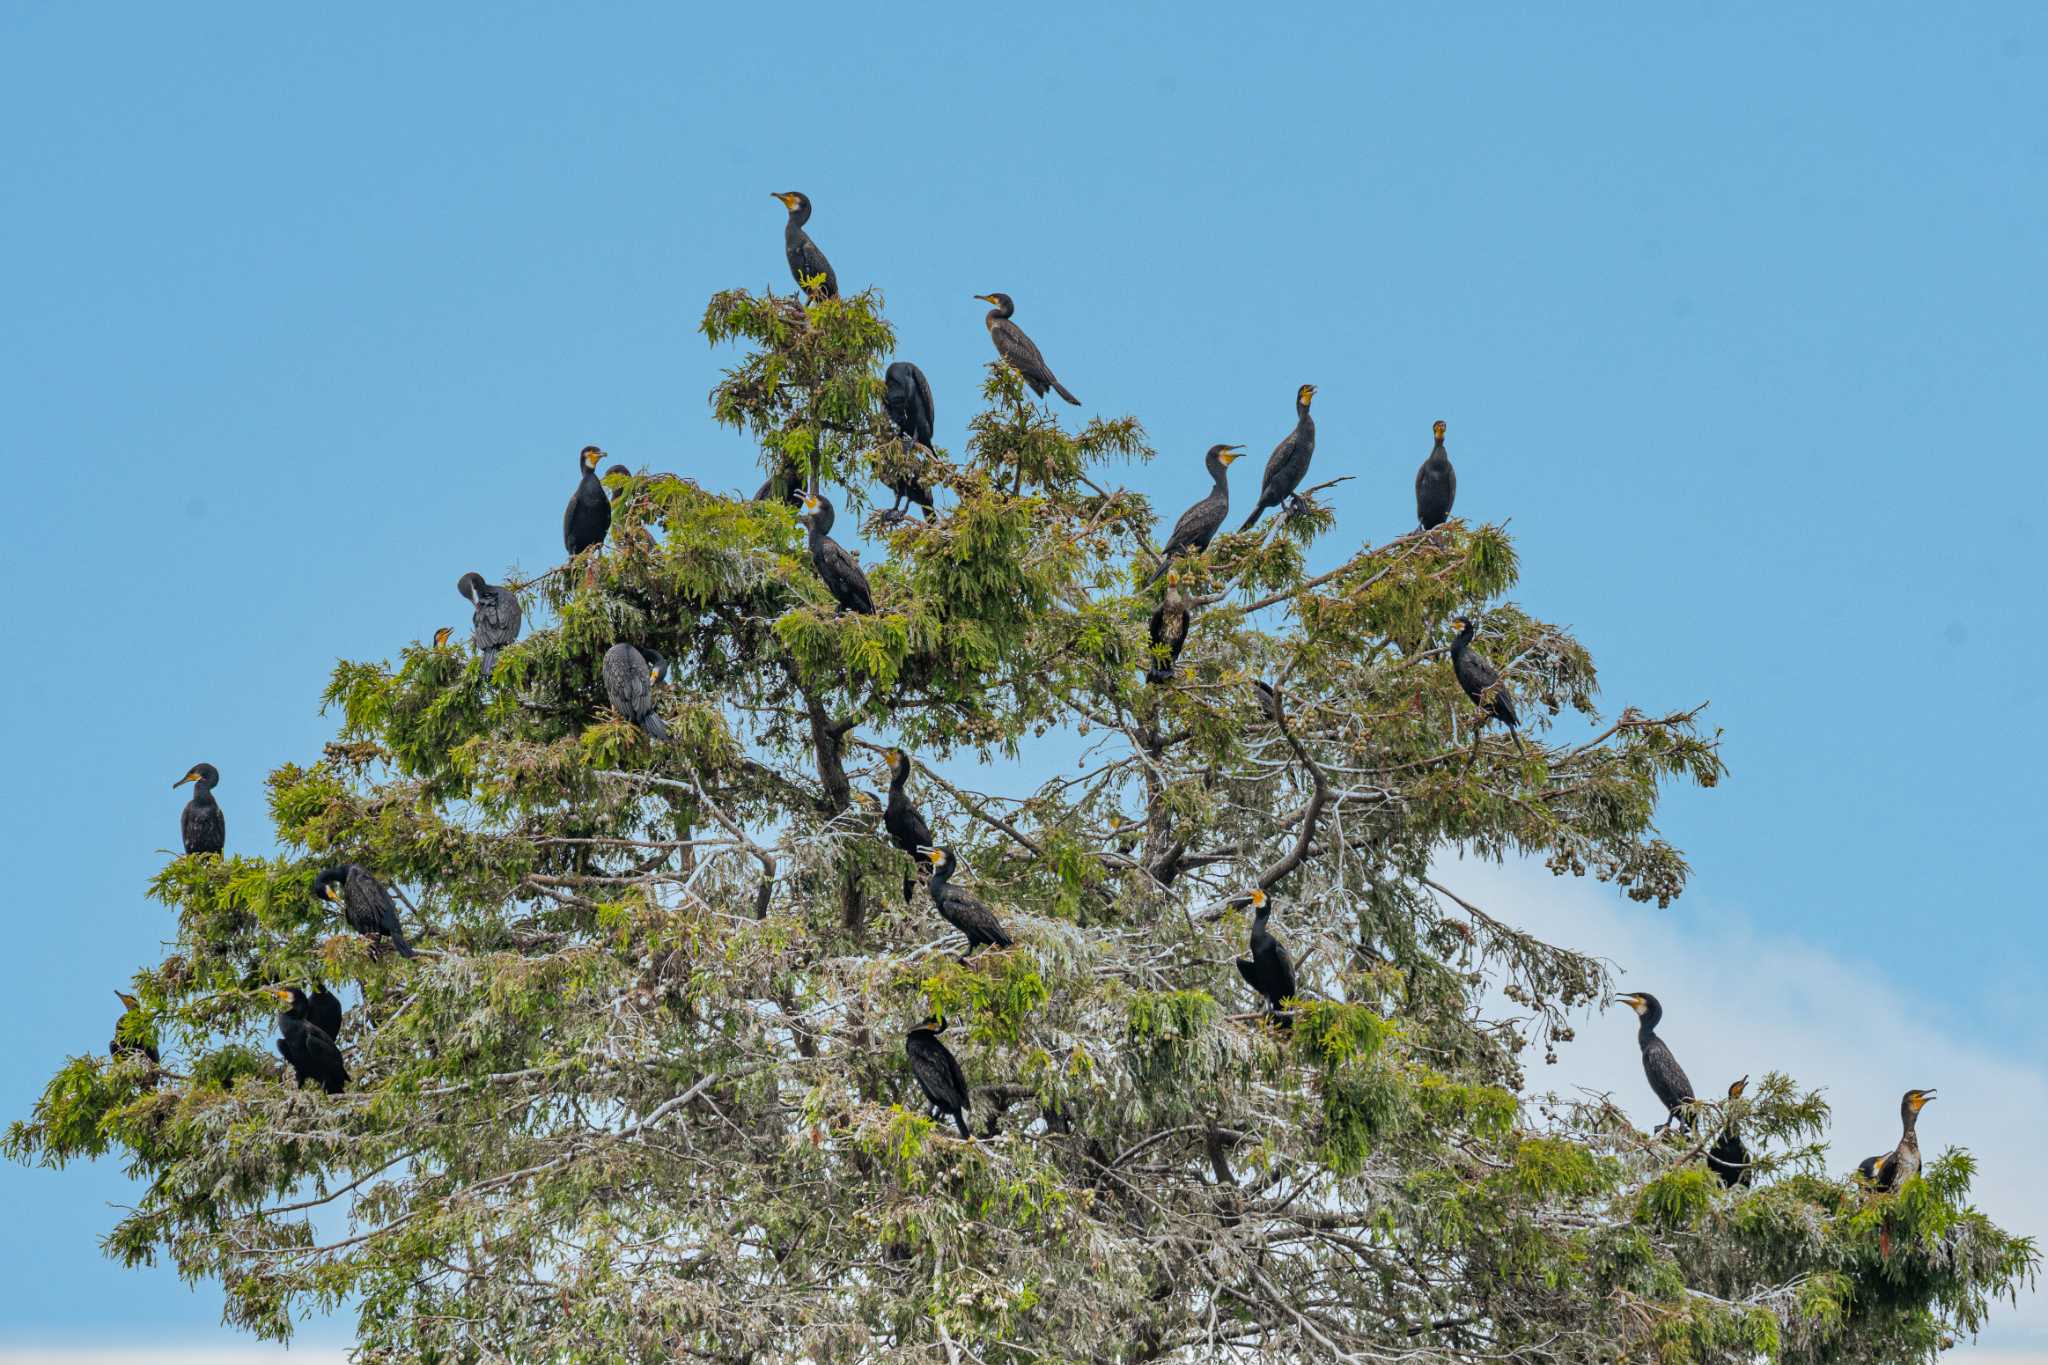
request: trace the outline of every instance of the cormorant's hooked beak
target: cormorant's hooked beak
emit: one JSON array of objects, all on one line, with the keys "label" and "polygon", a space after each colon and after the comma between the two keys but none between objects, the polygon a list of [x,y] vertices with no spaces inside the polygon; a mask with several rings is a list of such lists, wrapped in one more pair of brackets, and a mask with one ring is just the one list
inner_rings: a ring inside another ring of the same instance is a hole
[{"label": "cormorant's hooked beak", "polygon": [[139,1003],[136,997],[117,989],[115,993],[125,1007],[132,1009],[137,1008]]},{"label": "cormorant's hooked beak", "polygon": [[943,863],[947,852],[942,848],[934,846],[925,846],[920,848],[920,853],[935,866]]},{"label": "cormorant's hooked beak", "polygon": [[996,301],[993,295],[986,295],[978,294],[972,297],[977,301],[987,302],[993,305]]},{"label": "cormorant's hooked beak", "polygon": [[1239,444],[1226,446],[1225,451],[1219,456],[1219,460],[1226,466],[1241,457],[1244,447]]},{"label": "cormorant's hooked beak", "polygon": [[197,772],[188,772],[185,776],[177,780],[173,785],[174,789],[189,782],[195,782],[197,778]]},{"label": "cormorant's hooked beak", "polygon": [[1915,1106],[1916,1111],[1927,1103],[1934,1101],[1937,1097],[1936,1092],[1931,1089],[1918,1091]]}]

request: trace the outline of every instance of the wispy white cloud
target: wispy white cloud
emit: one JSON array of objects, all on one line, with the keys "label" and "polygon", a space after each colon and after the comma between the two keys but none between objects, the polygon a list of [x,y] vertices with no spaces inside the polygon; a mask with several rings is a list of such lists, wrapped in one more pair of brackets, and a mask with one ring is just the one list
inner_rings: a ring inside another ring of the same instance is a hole
[{"label": "wispy white cloud", "polygon": [[[1439,879],[1493,914],[1552,941],[1611,960],[1620,987],[1658,994],[1667,1012],[1660,1030],[1702,1093],[1717,1094],[1740,1075],[1782,1070],[1804,1086],[1824,1089],[1833,1111],[1831,1158],[1839,1171],[1897,1142],[1899,1096],[1910,1087],[1938,1087],[1940,1096],[1921,1118],[1921,1145],[1930,1156],[1950,1146],[1968,1148],[1980,1163],[1972,1200],[2004,1228],[2048,1241],[2048,1186],[2038,1181],[2038,1148],[2048,1128],[2048,1072],[2037,1058],[2011,1055],[1940,1022],[1951,1014],[1851,956],[1761,928],[1748,916],[1691,894],[1667,910],[1635,904],[1600,882],[1554,878],[1538,864],[1496,865],[1468,860],[1439,863]],[[1619,1007],[1574,1021],[1576,1040],[1560,1048],[1558,1066],[1533,1066],[1531,1086],[1568,1093],[1579,1087],[1611,1093],[1640,1123],[1653,1124],[1662,1115],[1642,1073],[1631,1013]],[[1982,1340],[1945,1358],[1988,1365],[2048,1365],[2048,1297],[2033,1292],[1999,1308]]]}]

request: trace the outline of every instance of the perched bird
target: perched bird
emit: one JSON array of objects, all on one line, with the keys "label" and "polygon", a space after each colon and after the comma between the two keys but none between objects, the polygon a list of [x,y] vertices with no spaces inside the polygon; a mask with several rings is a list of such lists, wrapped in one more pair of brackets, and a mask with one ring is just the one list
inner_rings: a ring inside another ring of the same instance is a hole
[{"label": "perched bird", "polygon": [[896,431],[906,440],[929,448],[934,431],[935,411],[932,391],[923,370],[911,361],[896,361],[889,365],[885,373],[884,409]]},{"label": "perched bird", "polygon": [[1451,656],[1456,679],[1466,695],[1490,717],[1506,725],[1520,750],[1526,749],[1519,736],[1518,721],[1511,695],[1494,665],[1482,655],[1472,650],[1471,643],[1477,627],[1469,618],[1459,617],[1453,622],[1459,630],[1451,645]]},{"label": "perched bird", "polygon": [[861,614],[874,614],[874,604],[869,584],[857,561],[828,534],[836,519],[832,502],[820,492],[812,491],[804,500],[805,516],[799,518],[808,526],[808,546],[816,572],[840,607]]},{"label": "perched bird", "polygon": [[411,958],[417,955],[405,937],[396,907],[388,891],[367,871],[358,865],[347,864],[326,869],[317,876],[312,889],[315,898],[331,904],[341,904],[349,928],[364,935],[389,937],[402,957]]},{"label": "perched bird", "polygon": [[193,794],[181,813],[181,832],[184,849],[187,854],[204,853],[223,854],[225,835],[224,813],[212,794],[219,780],[218,771],[209,763],[199,763],[192,766],[186,775],[174,783],[174,789],[189,782],[194,784]]},{"label": "perched bird", "polygon": [[1909,1179],[1921,1174],[1922,1162],[1916,1131],[1918,1115],[1924,1105],[1937,1097],[1934,1089],[1915,1089],[1905,1092],[1900,1105],[1902,1137],[1891,1153],[1868,1159],[1859,1166],[1859,1172],[1881,1192],[1894,1192]]},{"label": "perched bird", "polygon": [[277,1018],[282,1037],[276,1043],[277,1051],[293,1069],[298,1085],[313,1079],[329,1094],[340,1094],[347,1085],[348,1075],[339,1050],[332,1036],[308,1020],[309,1002],[303,992],[296,988],[278,988],[269,992],[288,1006]]},{"label": "perched bird", "polygon": [[1220,444],[1211,446],[1205,456],[1205,468],[1213,480],[1211,492],[1183,513],[1170,535],[1162,552],[1160,565],[1145,585],[1148,589],[1165,574],[1174,556],[1184,554],[1199,554],[1206,550],[1228,515],[1229,501],[1227,471],[1228,465],[1241,456],[1242,446]]},{"label": "perched bird", "polygon": [[1661,1131],[1674,1121],[1683,1121],[1688,1130],[1692,1124],[1691,1116],[1681,1114],[1681,1110],[1696,1098],[1692,1086],[1669,1047],[1654,1032],[1663,1015],[1662,1006],[1652,994],[1636,993],[1618,998],[1619,1002],[1628,1004],[1639,1017],[1638,1039],[1646,1075],[1654,1093],[1667,1110],[1666,1118],[1655,1131]]},{"label": "perched bird", "polygon": [[448,643],[452,635],[452,627],[445,626],[437,629],[432,638],[431,647],[438,651],[448,647]]},{"label": "perched bird", "polygon": [[1446,424],[1439,419],[1433,426],[1435,441],[1433,450],[1418,469],[1415,482],[1418,520],[1423,529],[1430,530],[1442,524],[1450,514],[1456,497],[1456,474],[1447,454],[1444,442]]},{"label": "perched bird", "polygon": [[[1729,1119],[1707,1155],[1707,1165],[1729,1187],[1751,1185],[1752,1172],[1749,1157],[1734,1120]],[[1748,1077],[1744,1076],[1730,1085],[1727,1096],[1731,1102],[1740,1098],[1745,1091]]]},{"label": "perched bird", "polygon": [[481,574],[470,571],[458,581],[458,592],[473,603],[473,623],[472,644],[482,655],[484,673],[487,678],[493,672],[498,652],[515,641],[520,633],[522,611],[518,596],[512,589],[487,583]]},{"label": "perched bird", "polygon": [[[906,783],[911,771],[910,759],[901,749],[892,747],[884,753],[890,776],[888,800],[884,812],[884,827],[892,842],[905,853],[916,859],[921,850],[933,846],[933,837],[925,818],[906,796]],[[912,899],[918,879],[912,874],[904,879],[904,899],[907,904]]]},{"label": "perched bird", "polygon": [[608,493],[596,472],[597,465],[605,456],[605,452],[593,445],[583,447],[579,455],[579,482],[566,507],[564,517],[564,541],[566,550],[572,558],[593,547],[601,546],[609,529],[612,517],[612,506]]},{"label": "perched bird", "polygon": [[322,983],[308,999],[307,1020],[338,1042],[340,1035],[343,1016],[343,1009],[339,999]]},{"label": "perched bird", "polygon": [[905,1037],[905,1049],[913,1074],[930,1105],[932,1118],[947,1115],[953,1119],[963,1139],[972,1141],[972,1135],[964,1115],[970,1104],[969,1091],[958,1061],[937,1035],[945,1028],[934,1016],[908,1031]]},{"label": "perched bird", "polygon": [[655,740],[667,740],[671,734],[654,707],[653,688],[661,682],[666,669],[666,659],[652,646],[637,646],[621,642],[610,647],[603,659],[601,671],[609,702],[612,708]]},{"label": "perched bird", "polygon": [[940,916],[967,936],[968,948],[961,960],[965,962],[978,947],[986,945],[1009,947],[1013,942],[1011,935],[988,906],[967,892],[949,883],[957,865],[955,856],[950,849],[931,847],[922,851],[935,868],[928,891]]},{"label": "perched bird", "polygon": [[1144,674],[1147,682],[1157,685],[1169,681],[1188,637],[1191,613],[1186,597],[1180,590],[1181,575],[1176,569],[1165,575],[1165,591],[1148,624],[1149,666]]},{"label": "perched bird", "polygon": [[1857,1166],[1856,1177],[1860,1182],[1873,1185],[1878,1181],[1882,1166],[1891,1154],[1883,1153],[1866,1158]]},{"label": "perched bird", "polygon": [[[1286,1000],[1296,995],[1297,985],[1293,962],[1289,951],[1269,930],[1272,907],[1268,893],[1256,887],[1245,896],[1236,898],[1230,903],[1233,909],[1253,908],[1254,917],[1249,937],[1250,958],[1236,960],[1236,967],[1246,984],[1265,999],[1270,1012],[1279,1017]],[[1284,1029],[1291,1022],[1284,1016],[1276,1020]]]},{"label": "perched bird", "polygon": [[1056,379],[1035,343],[1012,320],[1015,303],[1007,294],[994,293],[973,296],[992,305],[985,319],[992,341],[1001,359],[1017,372],[1037,397],[1043,398],[1049,387],[1070,405],[1079,405],[1081,401]]},{"label": "perched bird", "polygon": [[785,227],[785,247],[787,260],[794,280],[812,302],[839,297],[836,276],[828,260],[803,228],[812,215],[812,205],[806,195],[796,192],[778,192],[771,195],[782,202],[789,214]]},{"label": "perched bird", "polygon": [[1314,452],[1316,433],[1309,407],[1317,390],[1314,385],[1302,385],[1296,394],[1297,424],[1275,448],[1268,460],[1257,505],[1240,528],[1240,532],[1251,530],[1265,510],[1291,501],[1306,475]]},{"label": "perched bird", "polygon": [[133,995],[117,990],[117,996],[125,1007],[117,1022],[109,1048],[110,1057],[117,1061],[125,1055],[143,1055],[154,1065],[160,1064],[160,1058],[154,1035],[140,1015],[140,1004]]}]

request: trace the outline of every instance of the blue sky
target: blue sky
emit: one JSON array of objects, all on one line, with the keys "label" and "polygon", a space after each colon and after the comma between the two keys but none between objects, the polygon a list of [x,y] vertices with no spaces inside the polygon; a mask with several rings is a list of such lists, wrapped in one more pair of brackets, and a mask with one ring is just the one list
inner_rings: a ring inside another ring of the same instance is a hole
[{"label": "blue sky", "polygon": [[[379,657],[466,615],[455,578],[552,564],[578,446],[733,489],[757,483],[752,452],[705,413],[719,364],[694,327],[713,289],[787,285],[774,190],[804,189],[843,286],[874,285],[937,392],[939,443],[957,447],[989,349],[972,294],[1002,289],[1086,412],[1138,414],[1161,455],[1130,478],[1169,517],[1197,495],[1208,443],[1244,441],[1258,459],[1289,427],[1295,385],[1319,384],[1317,475],[1348,474],[1328,555],[1405,530],[1431,420],[1448,420],[1464,516],[1513,519],[1529,608],[1574,627],[1600,660],[1609,702],[1658,709],[1710,699],[1734,775],[1719,791],[1670,800],[1664,828],[1694,858],[1697,892],[1670,912],[1609,906],[1666,971],[1730,981],[1728,930],[1782,968],[1798,1028],[1757,1045],[1817,1065],[1884,1012],[1902,1055],[1837,1106],[1880,1139],[1899,1093],[1941,1056],[2038,1083],[2048,1032],[2036,1007],[2043,954],[2039,568],[2044,486],[2037,422],[2048,266],[2047,16],[2034,7],[1863,5],[1851,26],[1755,3],[1649,15],[1634,6],[1296,7],[635,6],[314,12],[256,5],[1,8],[0,408],[14,511],[0,561],[15,584],[4,698],[14,928],[0,1110],[18,1117],[64,1055],[105,1046],[119,985],[169,932],[140,891],[177,836],[173,780],[199,759],[220,766],[233,848],[267,848],[260,775],[329,734],[315,700],[336,656]],[[112,1166],[53,1175],[0,1166],[0,1199],[38,1235],[0,1240],[0,1343],[213,1341],[218,1296],[104,1262],[95,1244],[127,1186]],[[1982,1133],[1930,1117],[1928,1138],[1990,1150],[2015,1115],[1984,1095]],[[1611,1020],[1575,1046],[1628,1048],[1626,1026]],[[2034,1306],[1998,1344],[2040,1345]],[[1657,983],[1679,1029],[1687,986]]]}]

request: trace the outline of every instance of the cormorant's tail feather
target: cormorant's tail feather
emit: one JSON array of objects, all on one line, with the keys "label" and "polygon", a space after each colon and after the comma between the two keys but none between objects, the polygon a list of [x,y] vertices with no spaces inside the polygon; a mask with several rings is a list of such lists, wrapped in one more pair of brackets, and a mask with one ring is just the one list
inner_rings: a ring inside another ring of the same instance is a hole
[{"label": "cormorant's tail feather", "polygon": [[492,676],[499,651],[495,649],[486,649],[482,655],[483,671],[486,681]]},{"label": "cormorant's tail feather", "polygon": [[1526,753],[1526,747],[1520,736],[1518,727],[1510,725],[1510,732],[1515,742],[1520,753]]},{"label": "cormorant's tail feather", "polygon": [[403,958],[412,959],[416,957],[416,953],[404,935],[402,928],[394,926],[391,936],[396,950]]},{"label": "cormorant's tail feather", "polygon": [[642,728],[650,737],[656,740],[666,740],[670,738],[670,733],[665,724],[657,714],[650,712],[642,722]]},{"label": "cormorant's tail feather", "polygon": [[915,876],[905,877],[903,888],[903,897],[905,904],[909,904],[913,899],[917,883]]},{"label": "cormorant's tail feather", "polygon": [[1170,566],[1171,558],[1167,556],[1162,558],[1160,565],[1142,587],[1149,589],[1157,583],[1165,574]]},{"label": "cormorant's tail feather", "polygon": [[972,1134],[961,1110],[957,1109],[952,1111],[952,1116],[958,1128],[961,1137],[965,1140],[972,1141]]},{"label": "cormorant's tail feather", "polygon": [[1256,524],[1266,509],[1266,505],[1262,502],[1255,507],[1251,514],[1238,529],[1238,535],[1248,531]]},{"label": "cormorant's tail feather", "polygon": [[1081,401],[1055,379],[1051,383],[1052,388],[1069,404],[1077,406],[1081,405]]}]

